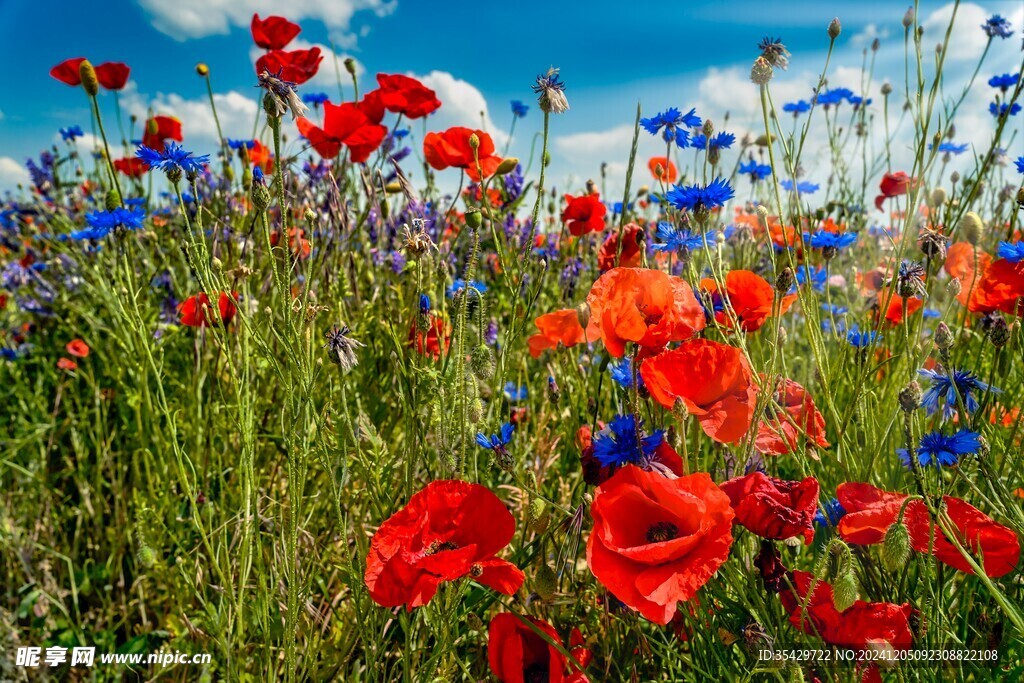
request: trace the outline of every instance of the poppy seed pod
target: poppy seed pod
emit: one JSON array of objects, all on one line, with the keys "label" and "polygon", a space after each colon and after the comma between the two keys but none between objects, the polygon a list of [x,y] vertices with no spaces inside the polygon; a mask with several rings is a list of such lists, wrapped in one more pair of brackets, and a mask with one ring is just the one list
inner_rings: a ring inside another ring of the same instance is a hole
[{"label": "poppy seed pod", "polygon": [[964,239],[973,246],[977,246],[983,235],[984,227],[980,217],[976,212],[967,212],[961,219],[958,227]]},{"label": "poppy seed pod", "polygon": [[96,96],[98,93],[99,85],[96,73],[92,64],[87,60],[83,60],[79,66],[79,73],[83,88],[91,96]]},{"label": "poppy seed pod", "polygon": [[350,75],[355,76],[357,71],[356,66],[356,62],[353,58],[349,57],[344,60],[344,65],[346,70]]},{"label": "poppy seed pod", "polygon": [[466,224],[470,229],[476,230],[480,228],[482,224],[482,214],[479,209],[475,209],[466,210],[465,217]]}]

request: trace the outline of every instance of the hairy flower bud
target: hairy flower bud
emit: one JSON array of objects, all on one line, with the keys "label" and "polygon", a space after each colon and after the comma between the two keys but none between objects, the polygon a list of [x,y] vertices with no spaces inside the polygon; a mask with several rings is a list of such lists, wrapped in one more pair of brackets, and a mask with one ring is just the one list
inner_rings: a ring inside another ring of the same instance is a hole
[{"label": "hairy flower bud", "polygon": [[486,344],[480,344],[473,349],[470,354],[470,369],[474,376],[482,380],[489,380],[493,375],[495,363],[492,351]]},{"label": "hairy flower bud", "polygon": [[89,60],[83,60],[79,66],[79,73],[83,88],[91,96],[98,95],[99,85],[95,69]]},{"label": "hairy flower bud", "polygon": [[108,211],[112,211],[121,205],[121,197],[116,188],[112,187],[105,195],[105,209]]},{"label": "hairy flower bud", "polygon": [[773,70],[769,61],[764,56],[759,56],[752,66],[750,74],[751,81],[758,85],[765,85],[773,78]]},{"label": "hairy flower bud", "polygon": [[958,227],[963,238],[973,246],[977,246],[983,236],[984,228],[982,221],[979,215],[972,211],[965,214],[961,219]]},{"label": "hairy flower bud", "polygon": [[919,383],[915,380],[911,380],[899,393],[899,404],[901,409],[905,412],[909,413],[915,411],[921,406],[923,393]]},{"label": "hairy flower bud", "polygon": [[902,569],[908,559],[911,546],[909,532],[904,522],[900,519],[893,523],[885,533],[881,551],[882,562],[886,569],[894,572]]},{"label": "hairy flower bud", "polygon": [[795,273],[791,267],[786,267],[777,275],[775,283],[775,290],[778,296],[783,296],[789,292],[795,282]]},{"label": "hairy flower bud", "polygon": [[542,562],[538,568],[537,572],[534,578],[534,584],[535,592],[545,601],[550,600],[554,595],[557,589],[557,576],[553,569],[545,562]]},{"label": "hairy flower bud", "polygon": [[955,344],[955,339],[953,334],[948,326],[945,322],[940,322],[936,328],[934,336],[934,341],[937,347],[943,351],[948,351]]},{"label": "hairy flower bud", "polygon": [[833,584],[833,603],[836,609],[841,612],[851,607],[858,598],[858,589],[856,581],[852,573],[848,572],[837,578]]}]

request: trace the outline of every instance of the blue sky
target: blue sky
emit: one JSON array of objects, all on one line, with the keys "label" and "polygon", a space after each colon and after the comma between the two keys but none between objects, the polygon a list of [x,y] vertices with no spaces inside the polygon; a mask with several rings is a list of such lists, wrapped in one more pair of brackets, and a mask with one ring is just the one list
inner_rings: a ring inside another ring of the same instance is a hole
[{"label": "blue sky", "polygon": [[[193,70],[199,60],[210,64],[228,137],[250,136],[255,98],[252,44],[247,24],[252,12],[285,14],[302,24],[301,42],[325,45],[333,41],[340,55],[351,55],[362,65],[366,84],[377,71],[410,73],[424,77],[438,92],[445,106],[427,123],[432,130],[458,124],[478,125],[480,108],[488,109],[488,126],[499,138],[511,120],[508,103],[513,98],[533,103],[529,87],[534,76],[552,64],[561,67],[572,109],[554,122],[556,169],[565,176],[592,176],[601,160],[621,168],[638,99],[648,115],[668,106],[696,107],[721,121],[727,109],[739,134],[752,108],[745,78],[762,35],[780,36],[793,54],[791,69],[774,83],[779,99],[808,95],[828,44],[825,29],[832,16],[840,16],[844,27],[834,62],[833,84],[854,86],[858,80],[862,51],[876,35],[884,42],[878,58],[885,76],[902,79],[902,3],[893,1],[829,2],[744,0],[713,3],[622,1],[485,3],[462,0],[292,0],[286,3],[267,0],[100,0],[87,4],[56,1],[4,0],[0,3],[0,57],[16,80],[0,104],[0,188],[23,177],[11,166],[53,144],[58,128],[76,123],[90,130],[85,95],[48,77],[48,68],[70,56],[87,56],[94,62],[125,61],[134,69],[122,105],[142,116],[149,109],[183,118],[187,144],[202,153],[214,150],[204,86]],[[977,18],[996,12],[1010,17],[1018,34],[996,45],[982,73],[1019,69],[1024,4],[1014,1],[961,5],[964,56],[950,65],[951,73],[971,71],[980,39]],[[518,128],[512,151],[524,157],[541,120],[535,107]],[[333,65],[328,57],[310,88],[335,94]],[[921,17],[940,16],[948,4],[924,2]],[[941,39],[939,24],[926,22],[926,44]],[[104,96],[103,109],[111,113],[112,98]]]}]

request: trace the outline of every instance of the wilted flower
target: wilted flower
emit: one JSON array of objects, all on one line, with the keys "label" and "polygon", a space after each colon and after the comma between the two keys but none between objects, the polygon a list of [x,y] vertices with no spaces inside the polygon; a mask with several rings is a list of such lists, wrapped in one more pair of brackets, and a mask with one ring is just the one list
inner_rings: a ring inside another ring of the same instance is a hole
[{"label": "wilted flower", "polygon": [[546,73],[538,76],[532,89],[538,96],[538,102],[540,109],[546,113],[552,113],[559,114],[569,110],[569,105],[564,93],[565,85],[559,79],[559,69],[551,66]]},{"label": "wilted flower", "polygon": [[358,358],[355,353],[356,349],[364,347],[366,345],[349,336],[350,331],[347,326],[334,325],[325,335],[327,341],[323,348],[328,348],[330,360],[340,366],[344,372],[350,370],[358,364]]}]

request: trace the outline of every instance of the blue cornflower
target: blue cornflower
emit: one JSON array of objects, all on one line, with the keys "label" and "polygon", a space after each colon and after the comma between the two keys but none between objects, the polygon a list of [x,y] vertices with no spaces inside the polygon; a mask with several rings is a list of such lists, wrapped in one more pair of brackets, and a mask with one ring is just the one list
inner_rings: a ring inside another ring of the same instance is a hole
[{"label": "blue cornflower", "polygon": [[[461,278],[457,278],[447,287],[447,296],[452,297],[465,288],[466,284],[465,280]],[[487,291],[489,289],[482,282],[471,280],[468,285],[481,294]]]},{"label": "blue cornflower", "polygon": [[[801,181],[795,186],[797,194],[812,194],[820,188],[819,184],[811,183],[807,181]],[[792,180],[788,179],[783,179],[779,181],[779,186],[790,192],[794,191],[794,184]]]},{"label": "blue cornflower", "polygon": [[320,92],[311,92],[302,94],[302,102],[308,105],[317,106],[323,104],[328,101],[329,97],[326,93]]},{"label": "blue cornflower", "polygon": [[1024,175],[1024,156],[1020,156],[1015,160],[1015,164],[1017,172]]},{"label": "blue cornflower", "polygon": [[873,101],[872,98],[865,98],[861,96],[851,96],[846,99],[851,105],[858,106],[863,106],[865,107],[871,105]]},{"label": "blue cornflower", "polygon": [[857,232],[836,233],[823,230],[819,230],[814,233],[804,233],[804,241],[809,243],[810,247],[816,249],[843,249],[852,245],[856,242],[858,236]]},{"label": "blue cornflower", "polygon": [[697,134],[693,136],[690,142],[690,146],[699,150],[704,150],[705,148],[724,149],[728,149],[735,141],[735,135],[724,132],[719,132],[709,140],[704,134]]},{"label": "blue cornflower", "polygon": [[[624,389],[632,389],[633,383],[632,360],[628,357],[623,357],[622,359],[614,363],[609,366],[612,379]],[[638,386],[641,391],[645,389],[644,381],[638,372],[637,374]]]},{"label": "blue cornflower", "polygon": [[512,438],[515,427],[512,423],[503,423],[500,429],[500,433],[488,436],[482,433],[476,433],[475,442],[483,448],[498,452],[506,452],[505,446],[509,444]]},{"label": "blue cornflower", "polygon": [[250,151],[254,146],[256,141],[249,139],[227,139],[227,143],[230,149],[237,150],[244,148]]},{"label": "blue cornflower", "polygon": [[195,157],[191,153],[185,150],[174,142],[169,142],[163,151],[157,151],[141,144],[136,151],[136,156],[141,159],[151,167],[160,169],[169,175],[175,172],[182,172],[189,176],[194,176],[201,173],[205,164],[209,163],[209,155],[203,155]]},{"label": "blue cornflower", "polygon": [[937,319],[942,317],[942,312],[937,309],[933,308],[924,308],[922,311],[922,317],[926,319]]},{"label": "blue cornflower", "polygon": [[796,117],[800,114],[808,112],[811,108],[811,104],[804,100],[800,100],[798,101],[784,104],[782,108],[784,112],[791,113]]},{"label": "blue cornflower", "polygon": [[814,521],[818,526],[835,527],[846,513],[845,509],[839,501],[835,498],[831,498],[822,505],[815,514]]},{"label": "blue cornflower", "polygon": [[997,14],[993,14],[981,27],[986,35],[990,38],[1000,37],[1005,39],[1011,36],[1013,32],[1010,28],[1010,22],[1006,19]]},{"label": "blue cornflower", "polygon": [[828,278],[824,266],[820,266],[816,268],[804,264],[796,269],[796,282],[790,293],[795,292],[798,285],[811,284],[813,290],[820,293],[824,292]]},{"label": "blue cornflower", "polygon": [[[967,430],[961,430],[949,437],[938,432],[932,432],[923,436],[916,452],[917,460],[921,466],[933,465],[936,467],[956,465],[960,456],[975,453],[981,446],[979,433]],[[909,469],[912,465],[912,453],[906,449],[897,449],[897,453],[900,457],[902,464]]]},{"label": "blue cornflower", "polygon": [[993,101],[989,106],[989,111],[992,116],[997,117],[1002,117],[1008,115],[1013,116],[1020,112],[1022,107],[1019,103],[1014,103],[1011,105],[1004,103],[1000,105]]},{"label": "blue cornflower", "polygon": [[703,248],[706,238],[701,234],[678,228],[673,224],[661,221],[656,228],[656,236],[662,243],[652,244],[651,249],[658,251],[672,251],[684,253]]},{"label": "blue cornflower", "polygon": [[758,164],[754,159],[750,159],[748,162],[739,166],[738,171],[741,174],[746,174],[750,175],[751,181],[761,180],[771,175],[772,169],[770,165],[764,164]]},{"label": "blue cornflower", "polygon": [[839,316],[844,315],[848,312],[848,308],[836,305],[825,303],[821,303],[821,309],[832,314],[834,316]]},{"label": "blue cornflower", "polygon": [[924,394],[922,398],[922,404],[926,409],[927,415],[932,415],[938,410],[940,399],[944,399],[944,407],[943,416],[946,420],[955,414],[958,403],[958,394],[968,412],[974,412],[979,406],[975,394],[979,392],[989,391],[1000,393],[1000,389],[993,387],[982,381],[975,375],[967,371],[959,370],[952,370],[948,375],[946,372],[923,369],[918,374],[933,381],[932,384]]},{"label": "blue cornflower", "polygon": [[426,315],[430,313],[431,307],[431,302],[430,297],[426,294],[420,294],[419,301],[419,313],[422,315]]},{"label": "blue cornflower", "polygon": [[717,177],[710,184],[703,186],[698,185],[684,186],[676,185],[666,193],[666,200],[677,209],[687,209],[692,211],[698,209],[710,210],[722,206],[735,195],[727,180]]},{"label": "blue cornflower", "polygon": [[[594,456],[605,467],[633,464],[642,466],[652,459],[663,440],[663,431],[656,431],[647,437],[642,434],[642,422],[638,425],[634,414],[615,416],[606,428],[593,438]],[[638,429],[640,438],[638,447]]]},{"label": "blue cornflower", "polygon": [[255,166],[252,172],[253,182],[261,186],[265,186],[265,178],[264,173],[260,166]]},{"label": "blue cornflower", "polygon": [[872,330],[861,332],[858,325],[854,325],[847,331],[847,342],[855,348],[860,349],[866,348],[881,338],[877,332]]},{"label": "blue cornflower", "polygon": [[1003,92],[1005,92],[1016,85],[1019,81],[1021,74],[1017,73],[1018,74],[1009,74],[995,75],[989,79],[988,83],[991,87],[998,88]]},{"label": "blue cornflower", "polygon": [[686,148],[689,144],[689,134],[686,127],[699,127],[702,123],[700,118],[695,115],[695,109],[692,109],[684,115],[678,109],[673,107],[650,118],[641,118],[640,123],[645,130],[652,135],[656,135],[660,132],[666,142],[675,141],[679,148]]},{"label": "blue cornflower", "polygon": [[815,96],[815,100],[817,104],[828,106],[829,105],[839,105],[845,100],[849,101],[854,95],[850,89],[846,88],[833,88],[820,93]]},{"label": "blue cornflower", "polygon": [[1012,242],[1000,241],[997,253],[999,257],[1003,258],[1013,263],[1017,263],[1024,259],[1024,242]]},{"label": "blue cornflower", "polygon": [[529,108],[526,104],[521,101],[517,100],[512,100],[510,104],[513,115],[517,118],[521,118],[525,117],[528,112]]},{"label": "blue cornflower", "polygon": [[[952,142],[943,142],[938,146],[938,151],[942,153],[951,153],[957,155],[961,154],[969,149],[969,144],[965,143],[960,145]],[[934,145],[929,142],[929,149],[933,149]]]},{"label": "blue cornflower", "polygon": [[773,38],[767,35],[759,42],[757,47],[762,53],[762,57],[766,60],[774,67],[776,66],[784,70],[788,68],[788,58],[790,54],[783,43],[781,38]]},{"label": "blue cornflower", "polygon": [[144,209],[137,207],[129,209],[119,207],[109,211],[94,211],[86,214],[86,221],[89,227],[69,234],[68,238],[76,240],[96,240],[104,238],[116,228],[121,227],[128,230],[135,230],[141,228],[146,215]]},{"label": "blue cornflower", "polygon": [[82,137],[84,134],[80,126],[77,125],[59,129],[59,131],[63,141],[73,142],[78,137]]},{"label": "blue cornflower", "polygon": [[504,385],[503,392],[506,397],[511,401],[525,400],[528,396],[528,389],[526,385],[520,386],[511,381],[509,381]]}]

